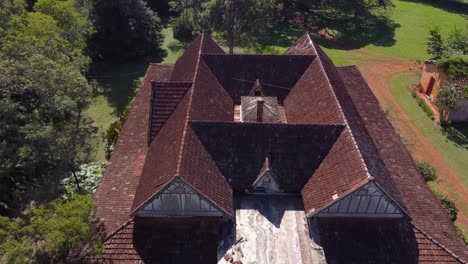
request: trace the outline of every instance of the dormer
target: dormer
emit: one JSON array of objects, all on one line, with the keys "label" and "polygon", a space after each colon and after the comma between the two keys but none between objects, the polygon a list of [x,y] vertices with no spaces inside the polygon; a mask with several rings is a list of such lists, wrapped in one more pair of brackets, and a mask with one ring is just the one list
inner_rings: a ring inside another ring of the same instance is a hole
[{"label": "dormer", "polygon": [[258,176],[252,186],[253,191],[259,193],[281,193],[282,191],[280,187],[275,178],[275,176],[270,166],[269,160],[268,157],[266,157]]}]

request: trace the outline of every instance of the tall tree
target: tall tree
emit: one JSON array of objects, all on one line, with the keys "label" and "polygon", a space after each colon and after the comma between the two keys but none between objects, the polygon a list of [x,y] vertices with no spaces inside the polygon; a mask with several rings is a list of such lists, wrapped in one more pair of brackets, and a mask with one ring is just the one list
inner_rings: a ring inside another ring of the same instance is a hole
[{"label": "tall tree", "polygon": [[174,0],[170,3],[174,11],[179,11],[181,15],[178,19],[182,20],[186,23],[193,25],[194,34],[204,31],[215,31],[221,35],[226,41],[229,49],[229,53],[233,53],[234,46],[254,47],[260,37],[265,35],[273,25],[274,19],[278,12],[278,7],[275,0],[178,0]]},{"label": "tall tree", "polygon": [[354,44],[351,42],[360,42],[364,41],[363,39],[371,38],[374,44],[388,44],[387,38],[379,39],[376,31],[380,31],[390,35],[388,31],[394,29],[395,26],[387,20],[385,11],[393,6],[391,0],[357,0],[353,1],[341,0],[289,0],[287,5],[290,18],[302,18],[305,26],[316,31],[325,31],[328,35],[346,40],[348,44]]},{"label": "tall tree", "polygon": [[444,42],[438,27],[437,27],[430,29],[429,34],[427,45],[427,52],[431,55],[431,59],[437,60],[443,57],[445,52]]},{"label": "tall tree", "polygon": [[448,120],[450,113],[455,107],[457,99],[461,97],[462,96],[461,91],[453,84],[455,83],[451,83],[451,84],[444,86],[439,89],[439,92],[435,101],[435,105],[436,105],[439,111],[440,115],[440,122],[444,122]]},{"label": "tall tree", "polygon": [[[7,31],[0,39],[0,73],[0,144],[0,185],[2,189],[0,199],[4,207],[15,207],[30,199],[34,189],[40,187],[45,183],[50,187],[56,187],[60,179],[82,163],[88,161],[91,148],[90,142],[94,131],[90,121],[83,113],[89,103],[92,90],[83,74],[90,61],[81,49],[73,44],[82,43],[88,37],[86,31],[67,40],[66,25],[61,24],[50,15],[38,12],[22,12],[9,18]],[[39,0],[38,5],[46,1],[51,5],[62,5],[61,1]],[[75,24],[74,29],[81,26]]]},{"label": "tall tree", "polygon": [[93,12],[92,16],[95,23],[96,32],[91,40],[90,49],[95,60],[114,61],[145,60],[157,61],[161,59],[165,54],[161,47],[163,39],[161,31],[162,28],[160,18],[149,8],[144,0],[96,0],[93,7]]}]

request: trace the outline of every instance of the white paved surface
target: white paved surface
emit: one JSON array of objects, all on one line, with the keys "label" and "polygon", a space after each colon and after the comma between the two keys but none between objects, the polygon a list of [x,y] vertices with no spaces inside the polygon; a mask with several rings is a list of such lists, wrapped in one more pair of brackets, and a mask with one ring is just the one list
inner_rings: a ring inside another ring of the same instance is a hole
[{"label": "white paved surface", "polygon": [[[236,227],[235,236],[238,238],[244,237],[244,240],[238,244],[242,252],[243,257],[241,258],[242,264],[280,264],[325,263],[322,250],[310,239],[309,230],[304,212],[302,206],[302,202],[299,197],[283,196],[244,195],[235,197],[236,211]],[[221,258],[232,244],[227,238],[224,247],[219,249],[219,264],[230,263]]]}]

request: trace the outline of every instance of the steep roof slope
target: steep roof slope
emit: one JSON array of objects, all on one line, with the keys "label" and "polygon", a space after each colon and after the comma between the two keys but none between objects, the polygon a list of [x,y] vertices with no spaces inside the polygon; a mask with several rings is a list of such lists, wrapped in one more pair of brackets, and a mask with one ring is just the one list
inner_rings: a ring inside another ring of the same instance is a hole
[{"label": "steep roof slope", "polygon": [[216,77],[220,83],[232,98],[235,103],[240,104],[240,97],[249,95],[253,85],[258,79],[266,96],[276,95],[281,103],[286,96],[314,58],[314,56],[298,56],[294,55],[286,56],[264,55],[231,55],[209,54],[203,54],[202,58]]},{"label": "steep roof slope", "polygon": [[[188,82],[192,83],[191,87],[185,94],[150,145],[146,161],[133,203],[132,214],[145,204],[175,177],[183,177],[199,192],[222,209],[230,216],[232,215],[232,191],[221,175],[216,180],[217,174],[202,173],[196,174],[194,170],[188,170],[183,165],[190,166],[195,156],[190,155],[191,150],[203,151],[199,148],[193,146],[197,140],[190,140],[190,132],[187,128],[189,120],[194,119],[223,121],[232,119],[233,113],[233,104],[227,93],[219,84],[211,72],[200,58],[203,52],[223,52],[206,34],[200,34],[192,43],[176,63],[171,79],[172,82]],[[214,169],[213,164],[205,163],[200,163],[197,169],[203,172],[203,165],[209,166]],[[225,195],[215,195],[217,191]]]},{"label": "steep roof slope", "polygon": [[270,165],[277,176],[277,182],[285,192],[299,192],[321,162],[335,142],[343,129],[343,125],[281,124],[218,122],[191,122],[190,125],[206,149],[218,166],[221,172],[235,190],[241,191],[251,188],[253,183],[256,179],[264,161],[268,157]]},{"label": "steep roof slope", "polygon": [[445,210],[428,188],[422,177],[419,173],[412,158],[395,130],[382,111],[377,100],[368,86],[365,80],[355,66],[349,67],[338,67],[337,69],[354,104],[365,128],[371,137],[385,166],[389,173],[389,177],[398,189],[400,193],[400,198],[406,206],[414,224],[434,239],[461,257],[468,259],[468,250],[457,233]]},{"label": "steep roof slope", "polygon": [[148,147],[147,143],[150,107],[149,100],[151,92],[151,80],[167,81],[170,77],[173,67],[172,65],[150,64],[147,70],[140,89],[133,103],[132,107],[124,124],[107,168],[94,196],[94,200],[96,204],[96,216],[104,221],[104,226],[107,232],[111,232],[127,221],[139,179],[147,153]]}]

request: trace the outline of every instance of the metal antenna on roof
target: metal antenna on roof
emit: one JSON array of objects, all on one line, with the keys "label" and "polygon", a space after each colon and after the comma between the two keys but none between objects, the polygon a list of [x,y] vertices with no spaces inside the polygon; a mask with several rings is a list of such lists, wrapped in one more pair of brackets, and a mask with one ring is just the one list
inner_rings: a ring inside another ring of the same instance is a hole
[{"label": "metal antenna on roof", "polygon": [[[259,82],[262,86],[264,89],[266,85],[267,86],[283,89],[291,90],[291,88],[287,87],[280,86],[276,85],[270,84]],[[252,81],[243,79],[236,78],[232,78],[232,80],[243,82],[252,83],[256,83],[256,81]]]}]

